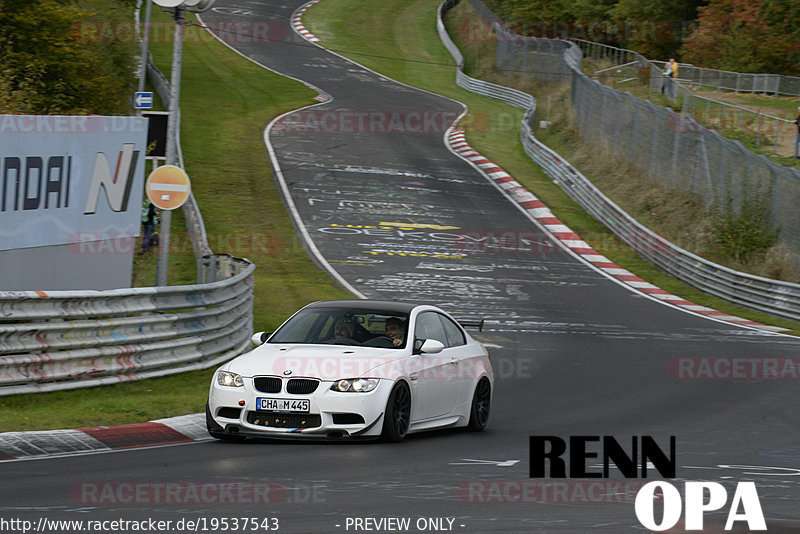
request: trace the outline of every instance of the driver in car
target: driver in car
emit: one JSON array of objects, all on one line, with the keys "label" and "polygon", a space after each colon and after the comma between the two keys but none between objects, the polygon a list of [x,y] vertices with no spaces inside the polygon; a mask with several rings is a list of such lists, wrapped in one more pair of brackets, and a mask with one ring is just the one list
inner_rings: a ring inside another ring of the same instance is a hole
[{"label": "driver in car", "polygon": [[396,317],[391,317],[386,320],[385,329],[386,336],[392,339],[392,342],[395,347],[399,347],[404,344],[405,330],[405,326],[403,321]]}]

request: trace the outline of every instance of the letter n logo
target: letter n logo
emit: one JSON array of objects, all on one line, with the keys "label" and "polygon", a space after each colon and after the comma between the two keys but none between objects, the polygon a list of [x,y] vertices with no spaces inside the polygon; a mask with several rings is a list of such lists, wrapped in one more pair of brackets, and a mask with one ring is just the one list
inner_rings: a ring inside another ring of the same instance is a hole
[{"label": "letter n logo", "polygon": [[94,169],[85,207],[84,214],[95,214],[97,203],[101,187],[105,190],[106,196],[111,209],[116,212],[126,211],[139,152],[134,150],[135,144],[131,143],[125,143],[118,156],[114,173],[112,177],[108,159],[104,153],[97,153]]}]

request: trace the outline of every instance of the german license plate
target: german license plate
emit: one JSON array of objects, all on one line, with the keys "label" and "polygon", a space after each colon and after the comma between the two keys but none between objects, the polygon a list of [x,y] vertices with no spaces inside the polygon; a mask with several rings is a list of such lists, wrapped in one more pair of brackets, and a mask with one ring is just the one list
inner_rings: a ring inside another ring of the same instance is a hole
[{"label": "german license plate", "polygon": [[256,404],[257,410],[261,410],[285,412],[310,413],[310,400],[306,399],[292,399],[270,398],[256,398],[257,403]]}]

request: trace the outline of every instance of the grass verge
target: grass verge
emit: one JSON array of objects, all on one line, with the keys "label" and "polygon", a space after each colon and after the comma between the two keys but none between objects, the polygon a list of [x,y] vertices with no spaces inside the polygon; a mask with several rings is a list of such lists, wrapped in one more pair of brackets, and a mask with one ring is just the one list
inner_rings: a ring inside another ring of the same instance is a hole
[{"label": "grass verge", "polygon": [[[274,184],[261,132],[271,119],[283,112],[313,103],[314,92],[297,82],[281,77],[246,60],[195,28],[189,27],[185,36],[181,96],[183,149],[194,192],[204,217],[211,247],[214,251],[248,258],[256,264],[254,326],[260,330],[273,329],[297,308],[311,301],[350,296],[310,260],[297,238],[287,213]],[[122,424],[203,411],[212,369],[168,377],[81,390],[0,397],[0,432]],[[194,283],[194,259],[178,212],[173,216],[169,284]],[[141,256],[137,256],[137,285],[153,286],[155,255]],[[171,37],[167,36],[150,46],[156,62],[164,73],[170,71]],[[156,9],[154,15],[166,20]]]},{"label": "grass verge", "polygon": [[[455,69],[452,58],[441,43],[435,29],[436,13],[440,0],[326,0],[309,8],[304,20],[305,25],[328,47],[372,69],[405,83],[459,100],[469,106],[470,112],[463,122],[470,145],[501,166],[550,207],[557,217],[579,234],[596,249],[616,263],[665,290],[697,303],[734,315],[785,328],[796,334],[800,333],[800,324],[740,307],[702,292],[677,280],[640,257],[573,201],[556,185],[525,155],[519,137],[519,124],[522,114],[521,110],[463,90],[455,84]],[[556,150],[582,143],[575,133],[566,132],[551,140]],[[480,49],[462,41],[460,45],[469,66],[482,63]],[[452,36],[459,29],[472,27],[466,22],[448,18],[447,24]],[[381,39],[366,39],[367,35],[380,35]],[[541,104],[543,95],[534,92]]]}]

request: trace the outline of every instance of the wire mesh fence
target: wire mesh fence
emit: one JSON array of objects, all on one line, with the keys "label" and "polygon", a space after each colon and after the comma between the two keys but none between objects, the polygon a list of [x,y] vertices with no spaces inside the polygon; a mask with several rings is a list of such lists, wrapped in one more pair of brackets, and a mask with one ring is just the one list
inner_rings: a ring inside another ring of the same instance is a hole
[{"label": "wire mesh fence", "polygon": [[[574,119],[584,140],[605,145],[616,155],[629,161],[653,180],[672,188],[697,194],[709,209],[726,210],[739,216],[755,205],[764,210],[770,224],[779,230],[778,239],[800,262],[800,171],[774,163],[767,157],[755,154],[738,141],[729,139],[701,124],[689,111],[677,112],[604,85],[584,74],[580,68],[585,55],[593,58],[604,57],[619,65],[634,63],[647,72],[652,88],[663,83],[660,67],[635,53],[606,45],[580,43],[516,35],[508,30],[492,15],[494,32],[497,37],[496,62],[498,69],[511,70],[539,81],[568,81],[571,85],[571,103]],[[731,121],[755,121],[754,127],[766,136],[779,129],[764,118],[726,104],[713,110]],[[676,93],[684,90],[684,108],[690,100],[695,113],[701,99],[685,95],[689,90],[676,83]],[[473,8],[482,15],[490,10],[479,0],[471,0]],[[702,104],[712,113],[712,101]]]},{"label": "wire mesh fence", "polygon": [[[678,79],[672,79],[664,75],[666,62],[650,60],[635,52],[607,45],[576,39],[569,39],[584,53],[584,58],[612,63],[618,70],[620,66],[630,67],[631,79],[639,78],[643,75],[647,77],[649,87],[672,100],[683,113],[689,113],[706,126],[730,136],[744,136],[754,145],[778,155],[793,156],[796,127],[792,124],[794,117],[781,117],[758,111],[710,97],[697,94],[695,90],[725,90],[776,95],[793,93],[779,93],[778,88],[782,84],[788,91],[795,91],[792,77],[773,75],[732,73],[702,69],[686,64],[680,64]],[[705,77],[698,71],[706,71]]]},{"label": "wire mesh fence", "polygon": [[747,93],[767,94],[775,96],[800,96],[800,77],[758,73],[742,73],[699,67],[689,64],[680,64],[680,76],[687,83],[719,91],[723,90],[736,92]]},{"label": "wire mesh fence", "polygon": [[[680,64],[678,79],[672,79],[664,74],[665,62],[650,60],[634,51],[576,38],[569,38],[583,53],[583,58],[598,62],[605,61],[617,66],[629,67],[631,80],[646,75],[649,87],[670,99],[682,112],[691,114],[707,127],[721,132],[725,135],[747,140],[752,145],[781,156],[788,157],[795,155],[794,143],[797,133],[793,121],[795,116],[790,113],[786,116],[772,115],[699,94],[695,90],[794,96],[800,96],[800,77],[766,74],[739,73],[698,67],[690,64]],[[513,32],[480,0],[471,0],[471,5],[487,25],[494,27],[498,40],[498,65],[505,64],[504,69],[530,73],[540,65],[529,52],[536,52],[530,37],[524,37]],[[541,41],[564,41],[566,40],[537,38]],[[540,80],[548,79],[535,72]],[[519,58],[509,60],[512,55]]]}]

